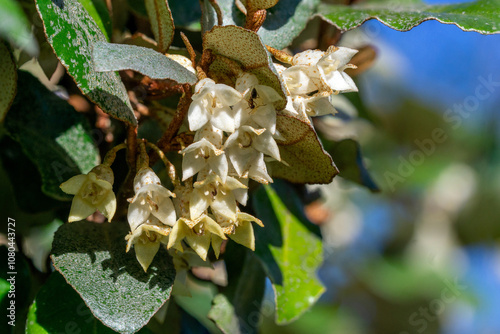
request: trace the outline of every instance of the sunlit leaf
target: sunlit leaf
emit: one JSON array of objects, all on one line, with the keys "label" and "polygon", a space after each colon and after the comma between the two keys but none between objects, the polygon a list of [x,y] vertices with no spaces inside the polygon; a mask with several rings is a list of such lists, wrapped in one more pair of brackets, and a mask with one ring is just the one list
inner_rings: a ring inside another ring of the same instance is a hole
[{"label": "sunlit leaf", "polygon": [[58,185],[75,175],[89,172],[99,161],[99,154],[93,142],[87,119],[83,115],[76,112],[72,106],[52,93],[28,72],[18,71],[18,85],[24,89],[19,90],[12,106],[5,119],[5,127],[11,137],[20,143],[25,153],[37,167],[42,177],[42,190],[51,197],[62,200],[68,200],[70,196],[62,192]]},{"label": "sunlit leaf", "polygon": [[338,171],[329,154],[323,148],[314,129],[310,124],[290,116],[278,114],[277,117],[276,129],[283,138],[276,141],[280,150],[280,155],[283,162],[278,162],[274,161],[268,163],[270,171],[272,177],[281,178],[294,183],[325,184],[330,183]]},{"label": "sunlit leaf", "polygon": [[0,41],[0,122],[2,122],[15,97],[17,84],[17,71],[14,58],[8,47],[4,42]]},{"label": "sunlit leaf", "polygon": [[105,112],[118,119],[133,125],[137,124],[126,90],[118,74],[111,72],[101,73],[96,71],[93,65],[92,50],[95,42],[106,42],[107,40],[101,30],[89,14],[78,1],[62,0],[58,1],[44,0],[36,0],[37,8],[43,21],[47,38],[57,56],[75,81],[80,89]]},{"label": "sunlit leaf", "polygon": [[121,333],[133,333],[145,325],[156,312],[169,298],[175,276],[175,270],[171,259],[166,250],[161,248],[146,273],[139,264],[133,251],[125,253],[126,242],[124,238],[128,230],[128,223],[118,221],[111,224],[99,224],[84,221],[62,225],[54,236],[52,261],[57,270],[64,276],[66,280],[81,296],[94,315],[107,326]]},{"label": "sunlit leaf", "polygon": [[146,0],[145,4],[151,24],[151,28],[158,44],[158,51],[161,53],[166,53],[169,47],[172,42],[174,35],[174,23],[170,9],[167,0]]},{"label": "sunlit leaf", "polygon": [[350,6],[321,4],[317,12],[330,23],[344,31],[358,27],[367,20],[376,19],[391,28],[402,31],[407,31],[427,20],[436,20],[442,23],[453,24],[465,31],[475,31],[484,34],[500,33],[500,0],[481,0],[474,2],[446,5],[428,5],[418,0],[408,0],[402,1],[386,0],[384,1],[374,1]]},{"label": "sunlit leaf", "polygon": [[276,294],[276,323],[281,324],[286,324],[296,319],[313,305],[325,290],[317,278],[316,273],[323,260],[321,240],[292,214],[271,186],[264,186],[257,191],[253,198],[252,203],[258,218],[264,223],[265,229],[256,229],[256,255],[261,259],[267,274],[270,278]]},{"label": "sunlit leaf", "polygon": [[34,37],[31,32],[30,25],[19,3],[14,0],[0,0],[0,38],[4,38],[10,41],[17,47],[23,49],[32,56],[38,55],[38,46]]},{"label": "sunlit leaf", "polygon": [[100,72],[109,71],[115,71],[129,69],[133,70],[148,76],[154,79],[170,79],[180,83],[188,83],[192,84],[196,83],[197,79],[196,75],[192,73],[181,65],[164,55],[149,48],[141,47],[133,45],[117,44],[97,42],[94,48],[94,59],[96,70]]}]

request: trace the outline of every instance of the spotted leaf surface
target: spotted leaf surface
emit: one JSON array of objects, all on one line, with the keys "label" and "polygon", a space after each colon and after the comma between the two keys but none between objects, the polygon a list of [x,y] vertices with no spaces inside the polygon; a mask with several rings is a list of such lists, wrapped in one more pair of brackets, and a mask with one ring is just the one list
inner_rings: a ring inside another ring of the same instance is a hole
[{"label": "spotted leaf surface", "polygon": [[329,154],[323,148],[314,129],[310,124],[290,116],[278,114],[276,128],[283,139],[276,139],[280,152],[281,159],[287,164],[279,162],[270,162],[268,164],[272,177],[281,178],[294,183],[327,184],[331,182],[334,176],[339,173]]},{"label": "spotted leaf surface", "polygon": [[0,41],[0,109],[0,123],[4,119],[7,112],[14,98],[16,93],[17,81],[17,71],[14,59],[8,47],[5,43]]},{"label": "spotted leaf surface", "polygon": [[166,53],[174,37],[174,23],[170,9],[167,0],[146,0],[145,3],[146,8],[151,24],[151,28],[157,42],[159,52]]},{"label": "spotted leaf surface", "polygon": [[60,0],[56,1],[48,0],[37,0],[36,5],[44,24],[44,28],[49,42],[58,58],[76,82],[81,91],[85,94],[105,112],[118,119],[132,125],[137,124],[126,90],[118,74],[113,72],[98,73],[93,65],[92,52],[95,43],[108,41],[105,36],[90,15],[78,1]]},{"label": "spotted leaf surface", "polygon": [[203,44],[204,48],[212,50],[213,54],[221,55],[235,61],[242,66],[244,70],[256,75],[260,84],[269,86],[275,89],[283,98],[278,104],[277,108],[280,109],[284,108],[286,104],[286,100],[281,81],[279,80],[278,75],[272,63],[270,56],[259,37],[256,33],[236,26],[216,26],[204,35]]},{"label": "spotted leaf surface", "polygon": [[95,316],[107,326],[120,333],[134,333],[147,324],[150,319],[169,298],[175,276],[175,270],[171,259],[166,250],[161,248],[146,273],[139,264],[133,251],[125,252],[126,245],[125,236],[128,230],[126,222],[114,222],[110,224],[98,224],[85,221],[62,225],[55,234],[51,258],[56,269],[64,276],[66,280],[79,294]]}]

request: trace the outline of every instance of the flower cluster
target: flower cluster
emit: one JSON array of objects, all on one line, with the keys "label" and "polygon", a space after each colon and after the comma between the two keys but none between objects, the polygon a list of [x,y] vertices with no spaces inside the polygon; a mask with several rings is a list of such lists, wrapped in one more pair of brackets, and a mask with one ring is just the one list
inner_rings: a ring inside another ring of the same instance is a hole
[{"label": "flower cluster", "polygon": [[[280,153],[275,138],[279,138],[276,125],[277,117],[276,106],[283,102],[281,95],[271,87],[261,84],[257,75],[239,70],[233,87],[216,82],[209,78],[203,78],[196,85],[187,114],[189,129],[195,132],[192,143],[182,149],[182,180],[178,180],[174,167],[159,148],[150,143],[140,142],[137,160],[137,173],[134,179],[134,196],[128,200],[130,204],[127,216],[131,232],[127,236],[127,251],[134,247],[137,259],[146,272],[162,243],[174,255],[185,250],[188,245],[201,259],[206,260],[210,244],[218,258],[223,240],[229,238],[253,250],[255,245],[252,221],[263,227],[261,220],[239,210],[239,205],[246,205],[248,198],[248,185],[249,179],[265,184],[273,181],[266,168],[266,160],[280,161]],[[289,58],[290,67],[276,65],[287,94],[287,104],[284,112],[307,121],[311,117],[335,112],[330,100],[332,94],[357,90],[354,82],[343,70],[355,67],[347,63],[357,51],[346,48],[331,47],[325,52],[317,51],[306,51]],[[122,143],[107,154],[104,163],[96,167],[86,175],[75,176],[61,185],[62,190],[75,196],[68,221],[81,220],[98,210],[111,220],[116,210],[116,199],[112,190],[113,174],[110,166],[116,155],[117,150],[126,147]],[[159,178],[150,167],[146,146],[155,150],[167,167],[174,188],[171,192],[163,186]]]},{"label": "flower cluster", "polygon": [[296,54],[291,60],[291,66],[287,68],[278,64],[274,64],[281,77],[287,92],[287,105],[284,111],[306,120],[312,116],[318,116],[337,113],[331,102],[331,98],[332,94],[351,92],[358,91],[354,81],[343,70],[357,67],[348,63],[358,51],[350,48],[330,46],[326,52],[318,50],[309,50]]}]

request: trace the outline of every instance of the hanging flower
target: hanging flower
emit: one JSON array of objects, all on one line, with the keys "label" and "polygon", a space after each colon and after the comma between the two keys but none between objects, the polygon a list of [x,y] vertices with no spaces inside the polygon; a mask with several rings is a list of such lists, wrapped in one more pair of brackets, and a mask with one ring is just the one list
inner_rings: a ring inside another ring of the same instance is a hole
[{"label": "hanging flower", "polygon": [[163,224],[169,226],[174,226],[176,219],[176,215],[172,200],[169,198],[176,196],[161,185],[161,181],[151,168],[145,167],[138,172],[134,180],[134,184],[135,196],[129,200],[130,203],[127,218],[133,233],[138,227],[149,219],[151,215],[155,217]]},{"label": "hanging flower", "polygon": [[100,165],[95,167],[87,175],[78,175],[71,178],[67,181],[61,184],[60,187],[64,192],[74,196],[68,220],[68,222],[78,221],[86,218],[98,209],[110,222],[116,212],[116,197],[112,190],[112,186],[114,181],[114,176],[110,167],[106,165]]},{"label": "hanging flower", "polygon": [[254,74],[249,73],[245,73],[236,80],[235,87],[237,91],[241,92],[245,100],[241,102],[242,105],[241,118],[236,120],[238,126],[248,124],[249,121],[252,121],[260,127],[269,130],[273,135],[276,127],[276,110],[273,104],[283,99],[272,87],[259,84],[258,79]]},{"label": "hanging flower", "polygon": [[225,143],[225,150],[235,170],[240,177],[248,177],[253,178],[262,183],[267,183],[272,181],[268,174],[264,160],[264,154],[268,155],[280,161],[280,156],[278,147],[270,132],[264,129],[257,129],[246,125],[241,127],[230,136],[228,138]]},{"label": "hanging flower", "polygon": [[192,102],[188,111],[188,118],[189,126],[192,131],[196,131],[209,122],[215,127],[226,132],[234,132],[235,126],[235,115],[240,111],[232,107],[239,103],[243,98],[242,94],[237,91],[233,88],[224,84],[216,84],[212,79],[206,78],[198,82],[195,88],[195,93],[192,97]]}]

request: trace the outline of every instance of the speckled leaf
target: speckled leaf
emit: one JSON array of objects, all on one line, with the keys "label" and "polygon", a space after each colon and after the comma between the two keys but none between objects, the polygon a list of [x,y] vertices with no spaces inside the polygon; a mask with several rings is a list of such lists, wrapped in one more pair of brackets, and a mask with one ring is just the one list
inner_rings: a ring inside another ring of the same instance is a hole
[{"label": "speckled leaf", "polygon": [[133,125],[137,124],[126,90],[118,74],[113,72],[101,73],[95,70],[92,59],[92,50],[95,42],[107,42],[105,36],[92,18],[78,1],[60,0],[56,1],[48,0],[36,0],[37,8],[44,23],[45,30],[48,40],[57,56],[75,81],[80,89],[105,112],[118,119]]},{"label": "speckled leaf", "polygon": [[107,39],[109,41],[112,34],[112,24],[110,16],[104,0],[78,0],[93,19]]},{"label": "speckled leaf", "polygon": [[281,178],[294,183],[323,184],[329,184],[338,173],[338,171],[329,154],[323,148],[314,129],[310,124],[290,116],[278,114],[276,128],[284,139],[280,139],[276,140],[280,150],[280,154],[281,158],[286,164],[279,162],[270,162],[268,165],[272,177]]},{"label": "speckled leaf", "polygon": [[17,70],[14,58],[8,47],[4,42],[0,41],[0,122],[2,122],[14,99],[16,93],[17,81]]},{"label": "speckled leaf", "polygon": [[36,56],[38,53],[38,46],[35,38],[31,31],[30,25],[19,3],[14,0],[0,0],[0,38],[4,38],[13,43],[17,47],[21,48],[32,56]]},{"label": "speckled leaf", "polygon": [[247,71],[252,73],[258,77],[260,84],[269,86],[275,89],[284,98],[277,106],[278,110],[284,108],[286,104],[286,99],[282,84],[275,69],[269,54],[256,33],[236,26],[215,26],[203,36],[203,45],[204,49],[210,49],[215,54],[221,55],[238,62]]},{"label": "speckled leaf", "polygon": [[128,230],[128,223],[121,221],[117,221],[110,224],[98,224],[85,221],[62,225],[55,234],[51,258],[56,269],[64,276],[66,280],[81,296],[96,318],[100,320],[107,326],[121,333],[134,333],[149,322],[149,320],[169,298],[175,276],[175,270],[171,259],[166,250],[161,247],[146,274],[139,264],[133,251],[125,253],[126,242],[124,238]]},{"label": "speckled leaf", "polygon": [[[267,10],[267,14],[266,19],[263,24],[258,33],[263,43],[278,49],[282,49],[290,45],[295,37],[299,35],[305,27],[311,16],[319,4],[320,0],[280,0],[275,6]],[[234,25],[243,26],[245,22],[245,16],[236,6],[234,0],[217,0],[223,13],[223,25]]]},{"label": "speckled leaf", "polygon": [[102,324],[99,320],[94,317],[89,309],[77,293],[65,281],[62,275],[55,271],[41,288],[29,310],[26,326],[26,334],[41,334],[64,333],[69,332],[73,333],[104,334],[110,334],[116,332]]},{"label": "speckled leaf", "polygon": [[61,200],[67,200],[72,197],[60,191],[59,185],[74,175],[89,172],[99,161],[99,155],[90,133],[90,127],[87,120],[83,115],[76,112],[72,106],[52,93],[28,72],[18,71],[18,86],[24,89],[19,90],[13,104],[4,121],[5,128],[13,139],[20,143],[26,154],[37,167],[42,177],[42,191],[51,197]]},{"label": "speckled leaf", "polygon": [[326,150],[330,153],[336,164],[339,171],[339,176],[359,184],[366,187],[373,192],[378,192],[380,190],[369,174],[364,164],[360,146],[358,142],[352,139],[346,139],[339,141],[326,141],[325,146]]},{"label": "speckled leaf", "polygon": [[358,27],[364,22],[371,19],[376,19],[388,26],[396,30],[405,31],[409,30],[427,20],[436,20],[442,23],[450,24],[454,24],[464,31],[476,31],[483,34],[489,34],[500,33],[500,0],[478,0],[480,1],[448,5],[429,5],[417,0],[409,0],[401,1],[388,0],[351,6],[322,4],[318,9],[318,13],[329,22],[344,31]]},{"label": "speckled leaf", "polygon": [[170,46],[173,40],[174,36],[174,23],[170,9],[167,0],[145,0],[145,4],[151,24],[151,28],[158,44],[158,51],[162,53],[166,53]]},{"label": "speckled leaf", "polygon": [[252,198],[252,202],[257,216],[265,224],[265,229],[255,230],[256,240],[256,254],[261,260],[274,288],[276,297],[276,323],[281,324],[290,323],[296,319],[313,305],[325,290],[323,286],[317,278],[316,273],[323,260],[321,240],[291,213],[271,186],[265,186],[260,188]]},{"label": "speckled leaf", "polygon": [[197,82],[197,76],[176,62],[162,54],[149,48],[141,47],[133,45],[117,44],[97,42],[94,48],[94,58],[95,66],[97,71],[115,71],[128,69],[133,70],[148,76],[153,79],[170,79],[180,83],[186,83],[193,84]]},{"label": "speckled leaf", "polygon": [[268,9],[274,6],[278,3],[279,0],[246,0],[242,2],[245,3],[245,7],[249,9],[257,10],[262,9]]}]

